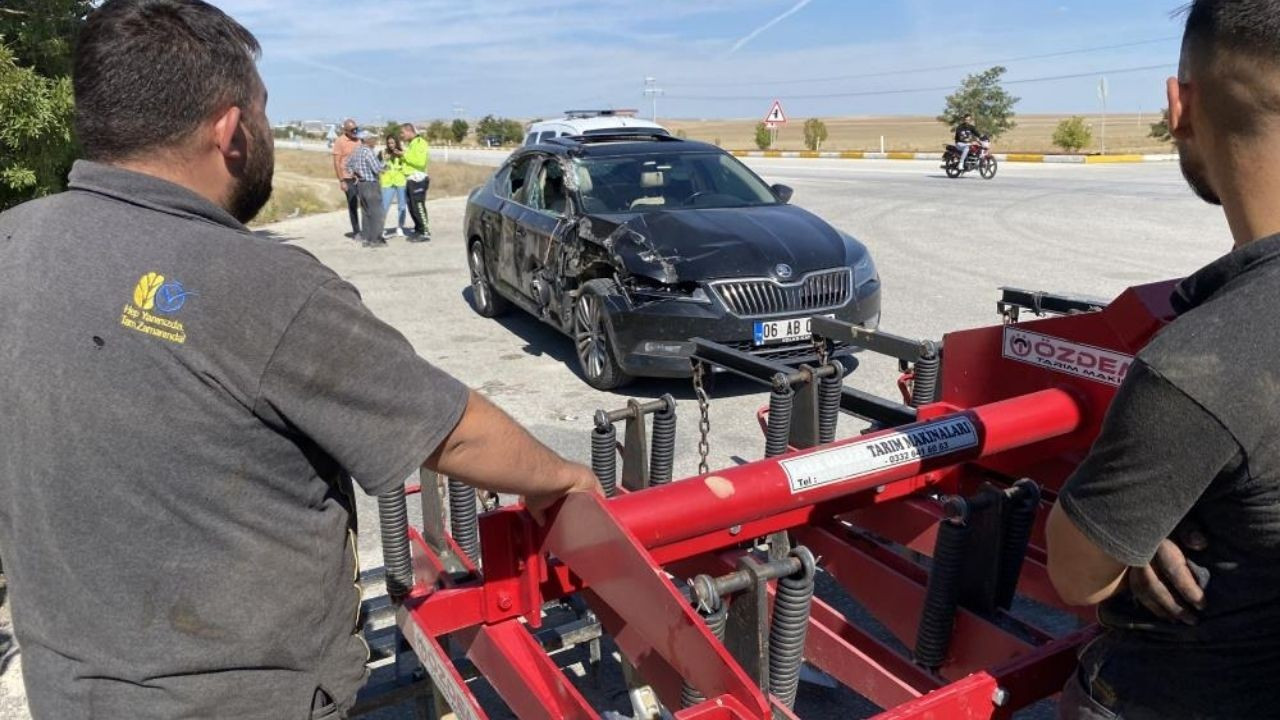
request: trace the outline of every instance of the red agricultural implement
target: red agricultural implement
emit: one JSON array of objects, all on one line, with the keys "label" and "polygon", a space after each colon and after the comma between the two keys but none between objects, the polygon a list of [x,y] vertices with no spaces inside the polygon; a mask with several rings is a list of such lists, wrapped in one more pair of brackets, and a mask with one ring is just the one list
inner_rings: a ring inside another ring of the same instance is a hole
[{"label": "red agricultural implement", "polygon": [[[1133,355],[1171,318],[1169,282],[1132,288],[1108,304],[1005,289],[1001,325],[947,334],[940,344],[912,341],[815,316],[812,329],[821,349],[854,346],[899,358],[904,371],[902,404],[846,387],[838,360],[798,370],[711,343],[697,342],[695,362],[769,384],[765,459],[670,482],[676,418],[670,398],[596,415],[592,463],[609,496],[574,495],[540,527],[518,506],[475,515],[475,494],[451,482],[452,533],[446,533],[439,492],[422,492],[424,526],[404,529],[404,495],[382,498],[388,583],[400,630],[441,697],[459,718],[487,718],[467,679],[481,676],[518,718],[598,718],[549,651],[573,643],[591,644],[593,662],[606,635],[621,654],[636,716],[696,719],[792,717],[803,662],[884,709],[878,718],[1000,718],[1056,693],[1074,670],[1077,648],[1093,633],[1078,612],[1060,605],[1046,575],[1043,520],[1064,480],[1085,456]],[[855,618],[814,594],[815,576],[860,608]],[[856,437],[834,438],[840,411],[866,419],[871,428]],[[1056,636],[1029,616],[1081,617],[1080,629]],[[580,609],[573,624],[552,628],[545,607],[566,601]],[[1041,608],[1039,613],[1011,612],[1017,605]],[[627,422],[620,445],[613,424]]]}]

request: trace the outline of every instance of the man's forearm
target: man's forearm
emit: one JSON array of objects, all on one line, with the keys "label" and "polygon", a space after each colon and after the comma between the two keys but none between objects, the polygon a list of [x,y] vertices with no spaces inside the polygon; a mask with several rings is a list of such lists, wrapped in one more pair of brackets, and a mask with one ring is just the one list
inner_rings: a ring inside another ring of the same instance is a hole
[{"label": "man's forearm", "polygon": [[541,443],[500,409],[472,390],[465,412],[454,430],[425,464],[430,468],[478,488],[495,492],[524,495],[547,495],[563,493],[573,488],[580,479],[578,466],[566,461]]}]

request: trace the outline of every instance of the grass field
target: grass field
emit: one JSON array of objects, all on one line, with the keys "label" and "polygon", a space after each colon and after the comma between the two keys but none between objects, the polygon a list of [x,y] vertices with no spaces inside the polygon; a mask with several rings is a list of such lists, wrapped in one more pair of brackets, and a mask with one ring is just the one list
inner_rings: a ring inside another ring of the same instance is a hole
[{"label": "grass field", "polygon": [[[890,117],[857,117],[821,118],[828,128],[829,138],[823,145],[822,150],[850,150],[879,151],[881,135],[887,151],[940,151],[951,138],[950,130],[930,116],[894,116]],[[1150,124],[1160,119],[1159,113],[1108,115],[1106,148],[1108,153],[1170,153],[1170,146],[1148,137]],[[754,137],[755,120],[659,120],[673,131],[683,130],[690,139],[714,142],[727,149],[756,149]],[[1052,133],[1065,115],[1021,115],[1016,117],[1017,126],[997,140],[997,152],[1063,152],[1052,144]],[[793,117],[779,132],[775,150],[803,150],[803,125],[806,118]],[[1092,128],[1094,140],[1083,152],[1094,153],[1101,151],[1101,116],[1085,115]]]},{"label": "grass field", "polygon": [[[288,149],[277,149],[272,198],[251,224],[257,226],[287,218],[342,209],[346,204],[345,197],[335,180],[331,157],[328,153]],[[430,168],[431,182],[428,199],[434,199],[462,195],[484,182],[494,170],[490,167],[454,162],[449,163],[433,162]]]}]

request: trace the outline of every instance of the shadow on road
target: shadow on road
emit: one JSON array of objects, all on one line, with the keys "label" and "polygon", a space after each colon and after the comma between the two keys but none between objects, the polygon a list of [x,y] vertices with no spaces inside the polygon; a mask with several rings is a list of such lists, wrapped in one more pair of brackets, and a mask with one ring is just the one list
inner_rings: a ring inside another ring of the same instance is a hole
[{"label": "shadow on road", "polygon": [[278,242],[286,242],[300,240],[300,236],[290,235],[269,229],[253,230],[252,234],[258,237]]},{"label": "shadow on road", "polygon": [[[0,625],[0,675],[4,674],[12,661],[18,654],[13,642],[13,637],[7,626]],[[3,608],[7,600],[7,579],[0,573],[0,608]]]},{"label": "shadow on road", "polygon": [[[508,313],[494,320],[526,342],[523,351],[531,355],[548,357],[567,366],[582,380],[572,339],[518,308],[514,308]],[[678,400],[696,400],[691,380],[686,378],[639,378],[634,382],[612,392],[620,398],[657,398],[669,393]],[[726,373],[715,373],[707,384],[708,395],[712,398],[737,397],[754,393],[768,393],[765,386]],[[472,288],[468,285],[460,292],[467,305],[472,305]]]}]

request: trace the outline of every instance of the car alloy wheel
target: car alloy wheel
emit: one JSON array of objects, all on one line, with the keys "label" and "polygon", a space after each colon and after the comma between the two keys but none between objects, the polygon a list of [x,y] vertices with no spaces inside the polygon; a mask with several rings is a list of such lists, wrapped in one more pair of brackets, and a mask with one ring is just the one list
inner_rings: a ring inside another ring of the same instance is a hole
[{"label": "car alloy wheel", "polygon": [[468,257],[473,297],[473,305],[478,314],[485,317],[495,317],[505,312],[507,308],[506,300],[497,295],[489,281],[481,242],[477,240],[471,244]]},{"label": "car alloy wheel", "polygon": [[585,284],[575,303],[573,325],[575,346],[581,372],[589,385],[602,390],[611,390],[629,382],[632,378],[623,372],[616,360],[607,330],[604,303],[606,298],[616,287],[611,280],[597,279]]}]

